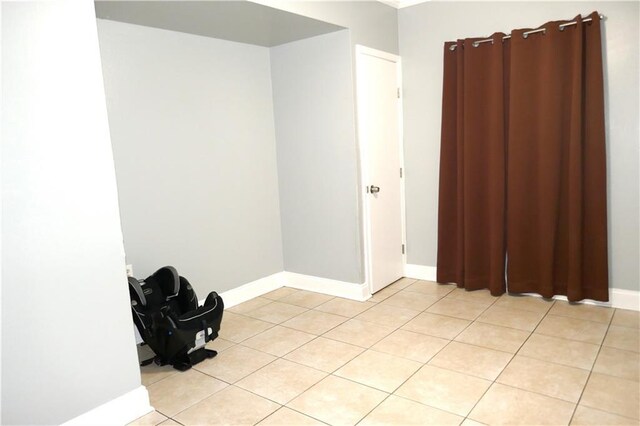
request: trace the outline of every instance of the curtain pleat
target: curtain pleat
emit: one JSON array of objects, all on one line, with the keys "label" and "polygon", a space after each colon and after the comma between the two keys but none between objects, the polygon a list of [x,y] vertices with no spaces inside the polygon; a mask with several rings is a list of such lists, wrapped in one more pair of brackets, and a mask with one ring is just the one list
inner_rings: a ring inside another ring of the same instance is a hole
[{"label": "curtain pleat", "polygon": [[469,290],[488,288],[494,296],[505,292],[505,255],[508,260],[507,282],[509,292],[534,292],[544,296],[565,295],[572,301],[585,298],[608,301],[608,286],[604,107],[600,23],[599,15],[594,11],[591,23],[584,23],[579,15],[576,24],[560,30],[561,21],[544,24],[544,31],[525,36],[526,29],[512,31],[512,38],[503,43],[501,33],[493,34],[492,41],[473,45],[478,39],[467,39],[445,44],[439,204],[437,282],[454,282]]},{"label": "curtain pleat", "polygon": [[439,207],[439,229],[438,282],[455,282],[459,286],[471,290],[487,288],[495,295],[504,293],[505,225],[505,108],[502,33],[495,33],[492,42],[474,49],[472,45],[477,39],[469,39],[458,42],[454,51],[449,50],[450,44],[445,45],[445,59],[443,105]]}]

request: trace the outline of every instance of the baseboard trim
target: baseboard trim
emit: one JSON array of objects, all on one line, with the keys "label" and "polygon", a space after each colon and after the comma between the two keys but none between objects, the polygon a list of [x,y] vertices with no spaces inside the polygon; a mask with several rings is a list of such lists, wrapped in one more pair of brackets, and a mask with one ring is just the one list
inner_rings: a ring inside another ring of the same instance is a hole
[{"label": "baseboard trim", "polygon": [[64,423],[65,426],[98,425],[124,425],[155,410],[150,404],[149,397],[146,387],[140,385],[139,387],[99,406]]},{"label": "baseboard trim", "polygon": [[427,266],[412,264],[405,264],[405,277],[410,278],[436,282],[436,267]]},{"label": "baseboard trim", "polygon": [[[616,288],[610,288],[609,293],[609,302],[601,302],[587,299],[578,303],[583,303],[629,310],[640,311],[640,291],[636,291]],[[405,277],[430,281],[436,281],[437,267],[429,266],[410,264],[405,264]],[[554,296],[553,300],[567,300],[567,296]],[[527,295],[540,297],[540,295],[533,293],[524,293]]]},{"label": "baseboard trim", "polygon": [[282,279],[285,286],[298,289],[311,291],[358,301],[364,301],[371,297],[370,289],[367,283],[359,284],[301,274],[290,272],[283,272]]},{"label": "baseboard trim", "polygon": [[[220,295],[224,301],[225,308],[229,308],[277,289],[284,286],[283,272],[279,272],[245,284],[240,286],[220,293]],[[200,300],[200,304],[204,303]]]},{"label": "baseboard trim", "polygon": [[610,291],[610,302],[612,306],[616,308],[632,310],[636,311],[640,311],[640,291],[627,290],[625,289],[612,288]]}]

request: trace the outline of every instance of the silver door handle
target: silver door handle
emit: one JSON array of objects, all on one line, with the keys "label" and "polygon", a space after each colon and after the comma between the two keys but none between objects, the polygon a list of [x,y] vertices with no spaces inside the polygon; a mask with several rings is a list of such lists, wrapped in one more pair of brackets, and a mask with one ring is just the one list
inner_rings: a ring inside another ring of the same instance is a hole
[{"label": "silver door handle", "polygon": [[376,186],[372,185],[370,187],[370,193],[374,194],[380,192],[380,188]]}]

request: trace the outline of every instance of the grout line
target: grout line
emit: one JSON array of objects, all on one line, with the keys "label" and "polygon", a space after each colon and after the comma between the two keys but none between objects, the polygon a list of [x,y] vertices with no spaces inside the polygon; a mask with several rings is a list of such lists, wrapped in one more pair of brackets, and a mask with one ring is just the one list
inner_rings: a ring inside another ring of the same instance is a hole
[{"label": "grout line", "polygon": [[611,316],[607,325],[607,329],[603,336],[593,363],[590,370],[577,402],[576,403],[569,422],[570,424],[575,414],[586,389],[588,385],[595,366],[598,360],[598,358],[602,349],[604,341],[608,333],[611,326],[612,321],[615,314],[615,309],[614,311],[614,315]]}]

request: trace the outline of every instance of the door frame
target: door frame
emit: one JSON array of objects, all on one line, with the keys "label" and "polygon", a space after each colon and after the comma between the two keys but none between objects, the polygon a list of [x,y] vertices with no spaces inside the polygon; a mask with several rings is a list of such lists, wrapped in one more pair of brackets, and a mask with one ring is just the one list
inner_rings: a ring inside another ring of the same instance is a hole
[{"label": "door frame", "polygon": [[396,83],[399,90],[399,97],[397,109],[398,121],[398,144],[400,164],[402,171],[402,176],[400,180],[401,224],[402,239],[404,246],[404,252],[402,256],[403,272],[406,268],[407,256],[405,193],[405,185],[406,171],[404,159],[403,132],[403,111],[402,74],[401,57],[397,55],[360,45],[355,45],[356,58],[355,62],[356,116],[358,137],[360,188],[362,203],[362,218],[363,252],[365,283],[370,295],[373,294],[371,243],[371,211],[369,194],[367,189],[369,180],[367,147],[361,139],[363,124],[359,113],[360,95],[358,79],[358,75],[362,65],[362,56],[371,56],[396,63],[397,77]]}]

